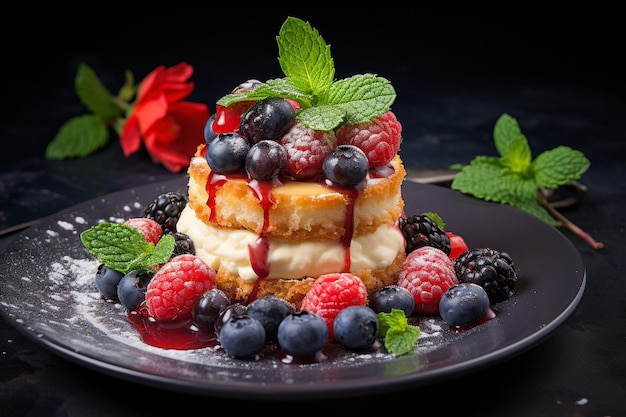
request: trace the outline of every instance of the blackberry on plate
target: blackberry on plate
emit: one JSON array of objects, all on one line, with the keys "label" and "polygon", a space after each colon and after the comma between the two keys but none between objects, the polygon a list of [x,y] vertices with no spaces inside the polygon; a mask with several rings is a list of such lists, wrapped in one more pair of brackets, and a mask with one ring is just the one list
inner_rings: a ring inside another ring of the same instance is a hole
[{"label": "blackberry on plate", "polygon": [[513,261],[511,257],[508,253],[488,248],[475,248],[459,256],[454,262],[455,272],[459,281],[477,284],[483,287],[487,293],[491,304],[503,301],[507,299],[514,294],[517,281],[517,272]]},{"label": "blackberry on plate", "polygon": [[195,255],[195,247],[193,242],[191,238],[186,234],[179,232],[172,233],[175,240],[175,245],[172,257],[183,254],[191,254]]},{"label": "blackberry on plate", "polygon": [[441,250],[449,256],[451,252],[451,248],[450,239],[442,228],[437,225],[431,218],[424,214],[415,214],[405,218],[401,217],[399,220],[399,226],[406,240],[406,253],[407,255],[416,249],[425,246],[431,246]]},{"label": "blackberry on plate", "polygon": [[164,233],[174,233],[178,230],[176,228],[177,222],[181,214],[187,203],[187,198],[185,194],[178,192],[170,191],[159,195],[143,210],[143,217],[149,218],[154,220],[160,224]]}]

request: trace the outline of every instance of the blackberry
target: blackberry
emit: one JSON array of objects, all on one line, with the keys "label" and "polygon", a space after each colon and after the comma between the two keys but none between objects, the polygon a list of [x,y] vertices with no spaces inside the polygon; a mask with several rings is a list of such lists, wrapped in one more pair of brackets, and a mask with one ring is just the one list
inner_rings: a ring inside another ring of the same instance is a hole
[{"label": "blackberry", "polygon": [[399,218],[399,226],[406,240],[406,255],[423,246],[431,246],[441,250],[449,256],[451,252],[451,247],[450,240],[442,228],[437,225],[431,218],[424,214],[415,214],[405,218]]},{"label": "blackberry", "polygon": [[175,240],[175,245],[172,257],[183,254],[191,254],[195,255],[195,247],[193,242],[191,238],[186,234],[179,232],[172,233]]},{"label": "blackberry", "polygon": [[171,191],[160,194],[143,211],[143,217],[149,218],[154,220],[160,224],[164,233],[174,233],[178,230],[176,228],[177,222],[181,214],[187,203],[187,196],[179,192],[175,192]]},{"label": "blackberry", "polygon": [[475,248],[461,255],[455,260],[454,266],[458,281],[477,284],[483,287],[487,293],[491,304],[494,304],[506,300],[514,294],[517,281],[517,272],[513,261],[511,257],[508,253],[488,248]]}]

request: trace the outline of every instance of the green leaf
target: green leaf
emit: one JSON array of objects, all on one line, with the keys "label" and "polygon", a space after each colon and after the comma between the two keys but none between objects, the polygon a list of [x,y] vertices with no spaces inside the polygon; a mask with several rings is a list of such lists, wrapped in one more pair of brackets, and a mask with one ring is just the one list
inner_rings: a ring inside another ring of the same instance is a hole
[{"label": "green leaf", "polygon": [[334,105],[322,105],[301,110],[297,114],[298,118],[302,123],[305,126],[312,129],[317,130],[329,131],[340,125],[346,119],[346,113],[341,107]]},{"label": "green leaf", "polygon": [[540,187],[549,188],[556,188],[561,185],[567,184],[574,180],[579,179],[587,170],[590,166],[590,162],[583,153],[566,146],[561,146],[541,153],[533,162],[532,167],[534,172],[536,184]]},{"label": "green leaf", "polygon": [[384,339],[384,343],[385,347],[389,353],[396,356],[400,356],[409,353],[415,346],[420,335],[420,329],[416,326],[409,325],[407,319],[403,310],[397,309],[392,309],[390,313],[381,312],[377,314],[379,321],[379,333]]},{"label": "green leaf", "polygon": [[159,242],[157,250],[153,244],[146,241],[143,235],[139,230],[123,224],[107,222],[103,222],[81,233],[80,238],[84,246],[90,254],[110,268],[126,274],[132,270],[150,270],[154,265],[166,262],[174,251],[174,240],[172,236],[165,235],[161,239],[165,239],[163,243]]},{"label": "green leaf", "polygon": [[528,201],[536,201],[537,188],[533,180],[523,178],[517,174],[512,172],[493,160],[493,158],[484,157],[482,158],[475,158],[470,165],[465,166],[455,177],[451,185],[451,188],[484,200],[508,204],[515,205],[519,202]]},{"label": "green leaf", "polygon": [[334,64],[330,51],[330,47],[319,34],[309,23],[293,17],[288,17],[281,27],[277,40],[279,51],[279,63],[283,72],[289,81],[301,91],[306,94],[319,95],[328,89],[333,82],[335,73]]},{"label": "green leaf", "polygon": [[125,70],[125,81],[118,93],[118,97],[125,102],[130,102],[134,97],[136,93],[137,86],[135,85],[135,81],[133,73],[129,70]]},{"label": "green leaf", "polygon": [[354,124],[366,122],[370,120],[374,117],[384,113],[389,110],[396,97],[395,91],[393,87],[387,79],[370,74],[352,76],[352,77],[340,80],[332,84],[323,103],[328,104],[335,104],[345,110],[346,114],[345,124]]},{"label": "green leaf", "polygon": [[423,214],[431,220],[438,226],[443,230],[445,230],[445,223],[442,218],[438,213],[434,212],[424,212]]},{"label": "green leaf", "polygon": [[68,158],[83,157],[91,154],[108,143],[109,137],[109,131],[106,124],[102,118],[93,114],[88,114],[77,116],[70,119],[63,124],[51,142],[47,145],[45,153],[46,158],[59,160]]},{"label": "green leaf", "polygon": [[75,79],[75,89],[77,94],[83,105],[92,112],[100,116],[105,120],[113,119],[121,116],[123,113],[122,109],[115,104],[115,98],[101,82],[93,69],[84,63],[79,64],[77,75]]}]

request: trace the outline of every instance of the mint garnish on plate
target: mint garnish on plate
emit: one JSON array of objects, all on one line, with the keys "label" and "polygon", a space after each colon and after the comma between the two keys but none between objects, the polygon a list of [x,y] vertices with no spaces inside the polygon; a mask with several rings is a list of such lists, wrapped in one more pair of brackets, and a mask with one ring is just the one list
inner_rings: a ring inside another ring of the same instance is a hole
[{"label": "mint garnish on plate", "polygon": [[164,234],[156,245],[146,241],[142,233],[135,228],[119,223],[103,222],[84,231],[80,234],[80,238],[87,251],[99,261],[114,270],[125,273],[135,270],[153,270],[155,265],[163,264],[168,261],[173,252],[175,245],[175,238],[169,234]]}]

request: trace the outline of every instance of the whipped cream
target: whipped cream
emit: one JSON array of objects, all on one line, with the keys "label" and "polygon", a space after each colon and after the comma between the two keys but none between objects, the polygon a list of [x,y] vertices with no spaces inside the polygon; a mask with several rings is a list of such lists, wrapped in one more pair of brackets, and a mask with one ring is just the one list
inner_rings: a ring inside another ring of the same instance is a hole
[{"label": "whipped cream", "polygon": [[[188,235],[193,241],[197,255],[216,271],[221,268],[238,275],[245,281],[254,282],[258,277],[254,271],[250,261],[249,245],[254,244],[259,235],[246,230],[217,228],[203,223],[188,205],[183,211],[177,223],[177,230]],[[343,271],[346,251],[341,242],[332,240],[303,242],[294,242],[277,239],[269,239],[269,274],[265,279],[296,279],[306,277],[316,277],[323,274]],[[393,225],[383,225],[371,234],[359,236],[353,239],[350,247],[351,273],[367,269],[378,269],[385,268],[391,264],[400,250],[404,248],[404,239],[399,229]]]}]

